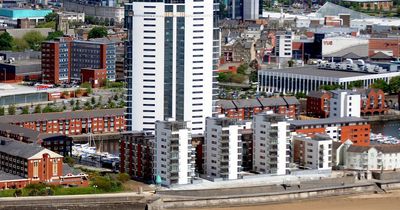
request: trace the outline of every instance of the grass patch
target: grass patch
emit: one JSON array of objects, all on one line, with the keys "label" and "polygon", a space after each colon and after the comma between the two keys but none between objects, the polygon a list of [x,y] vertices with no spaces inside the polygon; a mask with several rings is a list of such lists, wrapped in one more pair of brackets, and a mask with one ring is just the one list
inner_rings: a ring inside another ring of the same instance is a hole
[{"label": "grass patch", "polygon": [[14,189],[10,189],[8,190],[0,190],[0,197],[14,197],[14,194],[15,190]]}]

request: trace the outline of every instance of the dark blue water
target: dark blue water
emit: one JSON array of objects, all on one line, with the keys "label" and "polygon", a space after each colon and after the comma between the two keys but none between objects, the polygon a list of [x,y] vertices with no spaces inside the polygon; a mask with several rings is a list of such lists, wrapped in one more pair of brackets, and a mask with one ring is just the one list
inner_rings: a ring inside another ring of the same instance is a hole
[{"label": "dark blue water", "polygon": [[388,121],[384,122],[371,122],[371,132],[377,134],[377,133],[381,133],[386,136],[392,136],[398,138],[400,137],[400,130],[399,132],[400,125],[400,121]]}]

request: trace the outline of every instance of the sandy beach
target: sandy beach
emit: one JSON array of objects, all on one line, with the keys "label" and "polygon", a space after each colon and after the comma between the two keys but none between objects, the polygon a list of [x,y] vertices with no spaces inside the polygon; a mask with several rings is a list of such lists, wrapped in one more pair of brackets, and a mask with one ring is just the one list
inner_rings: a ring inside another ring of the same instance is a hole
[{"label": "sandy beach", "polygon": [[400,190],[395,190],[397,191],[392,191],[385,194],[367,194],[359,195],[341,196],[299,201],[295,202],[279,204],[271,204],[251,206],[240,207],[220,208],[211,208],[189,209],[192,210],[395,210],[400,209]]}]

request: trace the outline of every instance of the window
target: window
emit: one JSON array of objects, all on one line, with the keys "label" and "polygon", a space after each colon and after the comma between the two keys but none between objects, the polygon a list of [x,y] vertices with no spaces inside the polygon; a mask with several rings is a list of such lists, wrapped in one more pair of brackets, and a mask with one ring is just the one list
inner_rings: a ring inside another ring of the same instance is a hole
[{"label": "window", "polygon": [[53,176],[57,176],[58,172],[58,162],[56,158],[54,159],[53,160],[53,166],[52,164],[53,168]]}]

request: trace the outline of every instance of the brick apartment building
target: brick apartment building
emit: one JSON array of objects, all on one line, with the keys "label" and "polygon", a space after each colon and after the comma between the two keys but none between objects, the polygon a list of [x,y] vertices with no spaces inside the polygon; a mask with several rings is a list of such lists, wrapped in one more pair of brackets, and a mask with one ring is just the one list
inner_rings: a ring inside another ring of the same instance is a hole
[{"label": "brick apartment building", "polygon": [[46,183],[54,185],[72,185],[87,186],[89,185],[88,176],[82,173],[73,173],[70,167],[63,163],[63,156],[44,148],[34,144],[28,144],[2,137],[0,137],[0,189],[17,188],[22,188],[31,183]]},{"label": "brick apartment building", "polygon": [[103,86],[107,78],[107,70],[105,69],[96,69],[88,68],[85,68],[81,69],[81,75],[82,83],[87,82],[91,84],[93,88],[97,88]]},{"label": "brick apartment building", "polygon": [[297,120],[289,121],[290,125],[292,131],[297,133],[302,134],[310,135],[318,133],[325,133],[331,137],[335,141],[345,142],[347,140],[351,140],[354,145],[367,146],[370,144],[370,126],[366,120],[361,118],[355,117],[348,117],[334,118],[329,118],[310,120]]},{"label": "brick apartment building", "polygon": [[102,69],[106,71],[107,77],[110,81],[115,81],[116,46],[114,42],[104,39],[94,39],[89,41],[75,40],[69,37],[63,37],[53,41],[47,41],[42,43],[42,64],[43,82],[53,84],[67,83],[71,81],[81,81],[81,71],[83,68]]},{"label": "brick apartment building", "polygon": [[329,117],[331,92],[325,91],[310,91],[308,95],[307,96],[306,114],[309,116],[320,118],[325,118]]},{"label": "brick apartment building", "polygon": [[270,98],[242,99],[236,100],[221,100],[217,102],[217,112],[221,114],[225,114],[226,118],[232,118],[242,120],[248,120],[253,118],[253,115],[266,111],[272,111],[278,114],[283,114],[289,118],[296,118],[298,111],[300,102],[294,97],[272,97]]},{"label": "brick apartment building", "polygon": [[127,173],[134,179],[143,181],[148,182],[152,181],[153,177],[153,165],[154,143],[154,135],[149,133],[141,132],[136,132],[132,133],[123,134],[123,138],[120,143],[120,173]]},{"label": "brick apartment building", "polygon": [[119,109],[109,109],[91,110],[67,112],[48,113],[24,115],[4,116],[0,117],[0,122],[9,123],[34,130],[44,133],[53,134],[76,135],[91,133],[95,134],[108,133],[114,133],[126,131],[125,115],[124,114],[125,109],[121,108]]},{"label": "brick apartment building", "polygon": [[[357,89],[350,91],[356,94],[360,94],[361,97],[360,110],[361,115],[365,116],[382,114],[386,113],[388,109],[385,100],[385,95],[382,90],[378,89],[368,88],[370,89]],[[325,118],[329,117],[330,113],[330,101],[332,94],[328,91],[311,91],[307,97],[307,115],[312,117]]]}]

